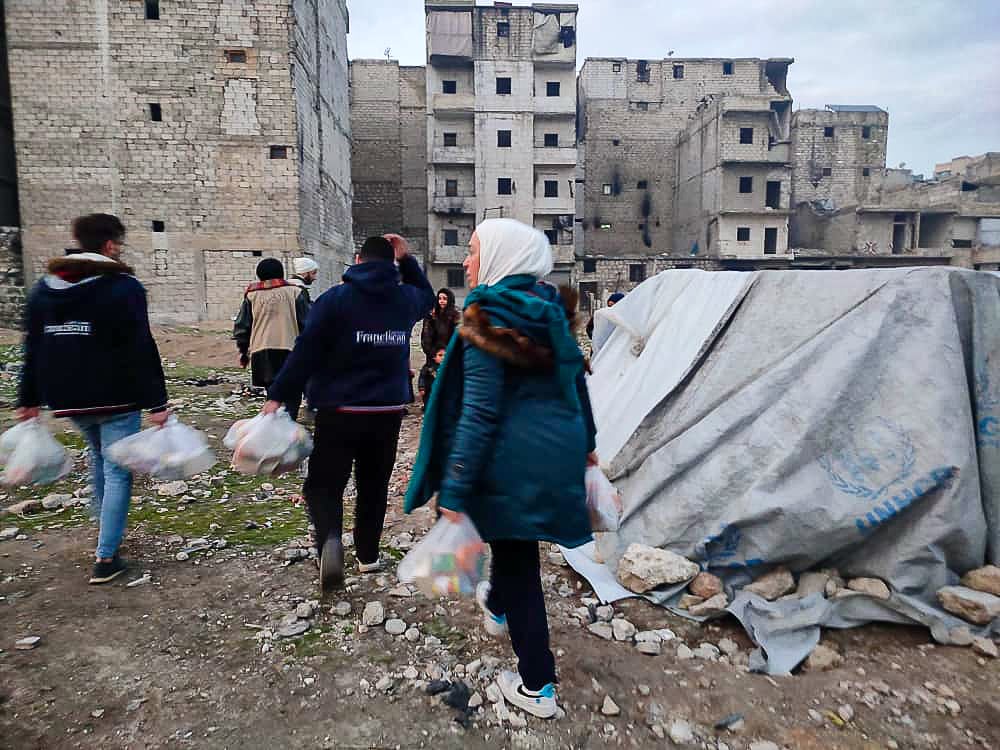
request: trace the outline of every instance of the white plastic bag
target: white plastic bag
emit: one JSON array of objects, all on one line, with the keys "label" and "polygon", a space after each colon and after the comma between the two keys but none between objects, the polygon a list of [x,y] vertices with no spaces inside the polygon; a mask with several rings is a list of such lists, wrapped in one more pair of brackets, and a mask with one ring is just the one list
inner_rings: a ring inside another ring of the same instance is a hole
[{"label": "white plastic bag", "polygon": [[170,417],[163,428],[153,427],[120,440],[111,445],[107,452],[110,459],[121,466],[138,473],[147,474],[166,481],[185,479],[208,470],[216,463],[216,459],[202,433],[180,422],[174,417]]},{"label": "white plastic bag", "polygon": [[66,450],[37,419],[30,419],[20,423],[3,434],[0,438],[0,458],[5,464],[2,480],[4,484],[13,486],[49,484],[58,481],[72,470],[73,462]]},{"label": "white plastic bag", "polygon": [[258,475],[277,475],[296,469],[311,453],[314,445],[307,430],[292,420],[283,408],[272,414],[261,414],[249,420],[242,420],[233,425],[224,440],[224,444],[234,450],[232,466],[243,474]]},{"label": "white plastic bag", "polygon": [[397,574],[400,581],[415,584],[422,593],[431,598],[460,594],[468,596],[474,595],[478,583],[487,577],[487,548],[469,518],[463,514],[458,523],[441,518],[422,540],[412,549],[400,563]]},{"label": "white plastic bag", "polygon": [[585,474],[585,484],[587,496],[587,506],[590,517],[592,531],[599,532],[618,531],[623,507],[620,495],[598,466],[589,466]]}]

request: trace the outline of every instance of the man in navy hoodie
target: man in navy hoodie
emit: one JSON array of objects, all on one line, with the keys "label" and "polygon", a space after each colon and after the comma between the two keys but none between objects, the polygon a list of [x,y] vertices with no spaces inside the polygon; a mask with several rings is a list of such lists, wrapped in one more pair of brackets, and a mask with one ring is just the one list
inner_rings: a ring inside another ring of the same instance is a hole
[{"label": "man in navy hoodie", "polygon": [[379,545],[387,504],[388,483],[393,469],[402,419],[410,394],[409,366],[411,330],[435,304],[434,292],[402,236],[368,237],[340,284],[319,297],[312,307],[308,321],[291,354],[269,390],[265,413],[274,412],[283,404],[294,404],[304,388],[310,405],[316,409],[314,447],[303,492],[316,532],[316,543],[320,556],[320,583],[324,592],[341,584],[344,578],[342,541],[343,494],[354,467],[357,490],[354,536],[360,573],[380,570]]},{"label": "man in navy hoodie", "polygon": [[134,277],[132,269],[119,261],[126,229],[115,215],[93,214],[75,220],[72,232],[82,250],[70,250],[65,257],[53,259],[48,266],[49,275],[38,282],[27,300],[24,364],[20,382],[17,418],[23,420],[38,417],[41,404],[53,409],[55,417],[71,417],[89,443],[94,495],[90,510],[99,524],[99,538],[91,584],[107,583],[128,568],[118,555],[131,498],[132,474],[105,457],[104,448],[140,430],[142,409],[150,410],[150,422],[161,426],[167,421],[167,394],[158,350],[149,329],[145,289]]}]

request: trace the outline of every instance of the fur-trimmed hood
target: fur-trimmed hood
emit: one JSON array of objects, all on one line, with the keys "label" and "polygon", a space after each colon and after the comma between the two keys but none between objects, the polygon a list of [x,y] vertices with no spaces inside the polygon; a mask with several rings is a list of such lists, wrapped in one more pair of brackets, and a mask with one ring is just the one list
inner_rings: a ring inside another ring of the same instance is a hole
[{"label": "fur-trimmed hood", "polygon": [[47,270],[54,277],[68,284],[73,284],[85,279],[116,274],[134,275],[134,271],[130,266],[102,255],[94,253],[77,253],[53,259],[49,262]]}]

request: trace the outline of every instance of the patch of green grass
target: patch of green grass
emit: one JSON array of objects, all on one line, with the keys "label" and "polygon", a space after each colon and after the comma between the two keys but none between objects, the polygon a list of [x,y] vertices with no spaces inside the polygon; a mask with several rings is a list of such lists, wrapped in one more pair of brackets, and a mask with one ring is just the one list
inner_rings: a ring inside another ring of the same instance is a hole
[{"label": "patch of green grass", "polygon": [[331,632],[328,628],[314,625],[310,630],[297,638],[282,645],[284,653],[291,654],[300,658],[305,658],[322,655],[327,655],[333,651],[333,642],[327,637]]}]

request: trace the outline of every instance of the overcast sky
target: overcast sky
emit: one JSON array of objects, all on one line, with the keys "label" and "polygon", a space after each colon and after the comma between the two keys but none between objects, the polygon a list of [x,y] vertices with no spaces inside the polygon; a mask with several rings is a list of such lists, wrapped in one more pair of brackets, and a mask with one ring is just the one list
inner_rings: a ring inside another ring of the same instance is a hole
[{"label": "overcast sky", "polygon": [[[821,108],[827,104],[874,104],[890,113],[888,166],[904,163],[916,172],[931,176],[934,164],[954,157],[1000,150],[1000,0],[723,0],[692,2],[685,0],[580,0],[578,64],[588,57],[663,58],[672,49],[676,57],[794,57],[787,82],[797,108]],[[418,0],[348,0],[351,18],[349,49],[351,58],[383,57],[387,46],[400,64],[419,65],[425,63],[423,3]]]}]

